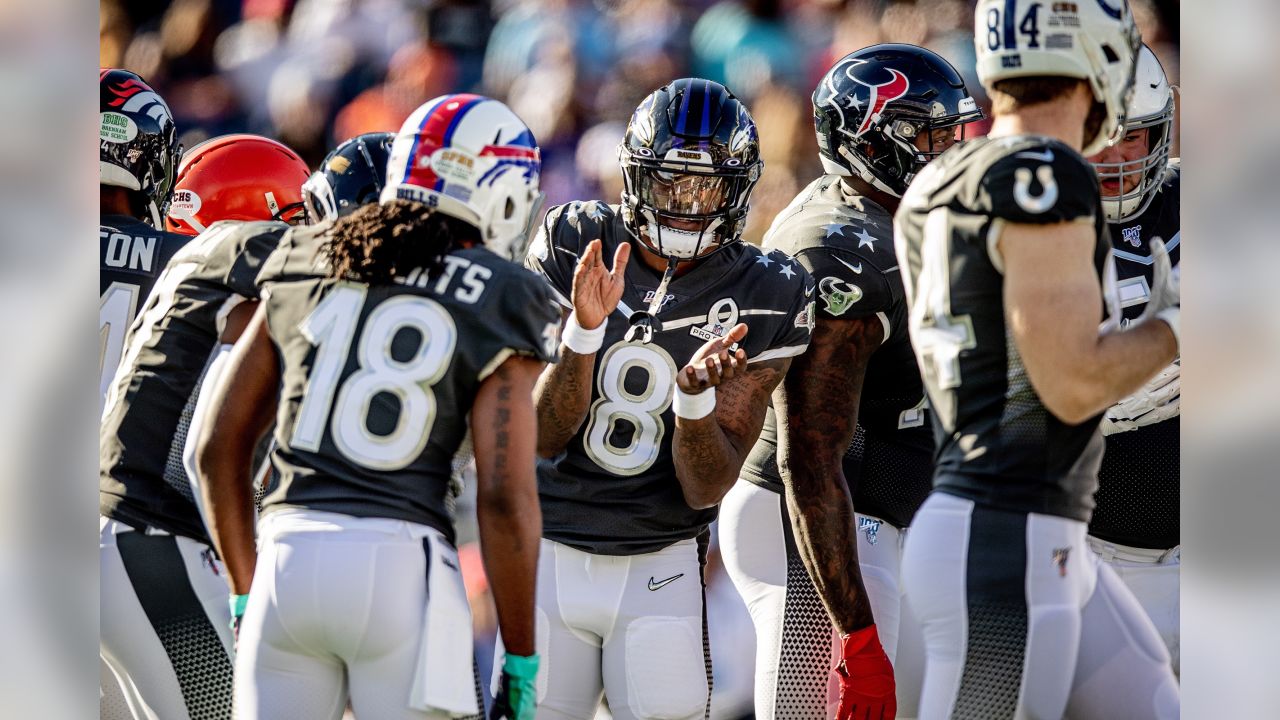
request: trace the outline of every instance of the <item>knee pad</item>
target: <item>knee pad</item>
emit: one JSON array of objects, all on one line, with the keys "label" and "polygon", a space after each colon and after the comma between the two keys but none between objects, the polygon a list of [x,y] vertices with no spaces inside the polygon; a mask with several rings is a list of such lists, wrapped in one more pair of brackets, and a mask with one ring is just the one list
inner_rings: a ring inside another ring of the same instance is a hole
[{"label": "knee pad", "polygon": [[625,640],[625,654],[628,700],[629,707],[637,717],[655,720],[683,720],[703,717],[708,699],[708,690],[701,620],[695,617],[650,617],[638,618],[627,626]]}]

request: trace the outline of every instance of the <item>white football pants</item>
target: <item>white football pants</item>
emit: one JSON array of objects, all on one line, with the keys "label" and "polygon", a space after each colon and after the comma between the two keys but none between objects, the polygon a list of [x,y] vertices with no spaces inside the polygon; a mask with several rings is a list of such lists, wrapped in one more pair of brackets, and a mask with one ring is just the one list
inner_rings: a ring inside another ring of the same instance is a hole
[{"label": "white football pants", "polygon": [[1110,566],[1146,612],[1168,649],[1174,674],[1180,673],[1180,547],[1163,550],[1123,546],[1089,536],[1088,543],[1104,564]]},{"label": "white football pants", "polygon": [[[832,671],[838,659],[838,635],[834,632],[827,613],[797,551],[783,496],[740,479],[722,501],[719,520],[719,536],[726,569],[750,611],[757,634],[755,713],[758,720],[832,717],[838,697],[838,684]],[[858,558],[881,643],[894,664],[901,718],[912,717],[920,686],[922,646],[901,654],[914,659],[908,668],[897,660],[903,645],[922,642],[919,630],[903,607],[899,580],[900,562],[905,532],[878,518],[856,514]]]},{"label": "white football pants", "polygon": [[[707,641],[701,553],[696,539],[682,540],[656,552],[631,556],[596,555],[543,538],[539,561],[537,601],[537,651],[541,659],[537,681],[537,720],[589,720],[595,717],[602,696],[606,696],[614,720],[700,720],[708,715],[711,667]],[[503,650],[499,639],[494,665],[494,691],[500,679]]]},{"label": "white football pants", "polygon": [[140,720],[226,720],[231,717],[232,667],[232,636],[229,626],[228,587],[220,561],[209,546],[184,537],[138,532],[118,521],[100,518],[100,653],[114,675],[134,717]]},{"label": "white football pants", "polygon": [[[410,708],[427,618],[428,573],[445,573],[462,593],[455,553],[452,568],[431,550],[434,542],[448,544],[433,528],[399,520],[364,518],[306,510],[277,510],[259,522],[259,555],[249,600],[241,626],[235,672],[235,707],[238,720],[339,720],[349,699],[355,715],[362,720],[444,720],[448,714]],[[463,599],[462,608],[448,623],[466,631],[466,652],[450,656],[449,661],[465,665],[451,678],[439,678],[467,693],[479,690],[470,656],[470,617]]]},{"label": "white football pants", "polygon": [[935,491],[915,516],[903,559],[903,584],[923,630],[928,657],[919,717],[923,720],[1025,718],[1124,718],[1132,720],[1178,718],[1179,692],[1164,645],[1149,619],[1109,566],[1102,565],[1086,543],[1087,524],[1057,516],[1005,511],[976,505],[972,501]]}]

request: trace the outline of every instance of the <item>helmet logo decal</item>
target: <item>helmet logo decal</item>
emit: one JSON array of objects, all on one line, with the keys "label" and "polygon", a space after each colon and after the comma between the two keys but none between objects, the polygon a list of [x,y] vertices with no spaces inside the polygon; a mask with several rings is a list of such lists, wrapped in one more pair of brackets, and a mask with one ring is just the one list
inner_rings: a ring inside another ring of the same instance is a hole
[{"label": "helmet logo decal", "polygon": [[[908,93],[910,85],[908,78],[899,70],[872,64],[860,58],[847,58],[841,66],[832,69],[825,78],[826,96],[818,103],[836,109],[841,121],[838,131],[857,137],[867,132],[889,103],[903,97]],[[859,89],[844,96],[835,87],[832,79],[839,72],[843,72],[845,76],[854,82]],[[857,128],[846,127],[846,123],[857,118],[856,112],[853,118],[846,118],[844,112],[849,109],[860,112],[866,109]],[[865,79],[859,76],[874,74],[872,78]],[[866,88],[866,96],[860,88]]]},{"label": "helmet logo decal", "polygon": [[108,85],[109,90],[117,97],[108,102],[109,106],[119,109],[124,112],[136,112],[146,108],[144,114],[154,119],[163,126],[173,123],[170,113],[162,98],[149,87],[133,79],[129,79],[118,85]]}]

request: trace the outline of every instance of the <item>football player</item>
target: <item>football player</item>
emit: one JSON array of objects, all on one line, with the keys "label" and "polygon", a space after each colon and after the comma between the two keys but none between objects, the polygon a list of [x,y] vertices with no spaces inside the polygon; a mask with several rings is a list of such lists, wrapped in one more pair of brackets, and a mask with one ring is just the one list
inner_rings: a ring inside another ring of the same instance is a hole
[{"label": "football player", "polygon": [[[1100,425],[1106,441],[1088,542],[1107,564],[1112,566],[1150,616],[1169,649],[1175,674],[1179,668],[1179,457],[1180,361],[1176,360],[1137,393],[1108,409]],[[1180,159],[1170,160],[1174,106],[1173,92],[1155,54],[1144,45],[1138,55],[1134,90],[1122,140],[1090,158],[1099,174],[1103,207],[1108,220],[1124,322],[1131,323],[1144,312],[1155,277],[1151,246],[1153,238],[1162,239],[1174,267],[1178,267],[1180,236],[1179,209]]]},{"label": "football player", "polygon": [[[100,438],[101,655],[121,679],[136,718],[230,717],[231,705],[231,645],[226,580],[203,523],[183,463],[183,447],[201,383],[219,342],[228,342],[244,323],[245,300],[258,297],[253,278],[274,244],[269,231],[289,227],[282,222],[221,223],[191,240],[170,259],[131,329],[119,369],[108,392]],[[305,163],[286,146],[258,136],[238,135],[212,139],[187,151],[179,168],[175,202],[168,219],[170,229],[189,235],[217,220],[288,220],[303,214],[301,186],[309,174]],[[255,232],[237,232],[247,225]]]},{"label": "football player", "polygon": [[912,341],[928,394],[937,445],[934,490],[917,513],[904,549],[902,575],[908,601],[923,629],[927,655],[920,718],[1100,717],[1167,718],[1179,715],[1179,689],[1159,635],[1123,583],[1090,551],[1085,540],[1104,442],[1098,427],[1105,409],[1131,394],[1173,361],[1178,351],[1179,292],[1163,244],[1153,242],[1153,293],[1142,315],[1121,333],[1113,263],[1095,171],[1084,158],[1120,139],[1140,41],[1129,8],[1124,2],[1032,3],[1025,0],[979,0],[975,13],[978,75],[993,101],[994,120],[990,135],[946,152],[914,179],[896,216],[896,249],[904,274]]},{"label": "football player", "polygon": [[[395,138],[380,203],[362,207],[331,225],[291,231],[262,272],[264,301],[232,355],[229,370],[214,392],[215,419],[202,430],[198,460],[215,539],[229,570],[235,603],[244,605],[236,669],[236,713],[241,720],[339,719],[348,700],[358,718],[444,718],[475,715],[479,710],[468,610],[447,502],[452,460],[470,426],[474,431],[481,544],[502,630],[510,642],[495,716],[532,720],[536,666],[533,599],[540,523],[536,499],[534,382],[554,351],[559,312],[545,283],[510,259],[523,257],[533,213],[539,204],[539,152],[530,131],[504,104],[476,95],[448,95],[429,102],[411,114]],[[256,555],[250,465],[255,443],[274,419],[276,430],[272,462],[280,477],[264,500]]]},{"label": "football player", "polygon": [[566,313],[559,363],[542,376],[537,389],[539,486],[544,525],[537,598],[540,654],[547,658],[545,677],[540,680],[539,719],[592,718],[604,693],[614,718],[703,718],[707,712],[710,680],[702,573],[709,525],[760,431],[770,393],[809,341],[812,280],[791,258],[740,242],[750,196],[762,170],[756,127],[746,107],[718,82],[681,78],[651,93],[633,113],[619,150],[625,186],[620,207],[600,202],[574,202],[550,210],[527,262],[545,276]]},{"label": "football player", "polygon": [[[816,134],[825,174],[806,187],[775,220],[763,244],[794,256],[817,281],[816,325],[809,349],[792,363],[739,482],[724,500],[719,524],[727,568],[748,605],[757,629],[756,718],[894,716],[894,669],[900,615],[899,568],[903,531],[931,488],[933,441],[925,422],[924,392],[910,346],[900,272],[893,250],[892,216],[907,185],[923,166],[962,137],[965,124],[983,117],[954,67],[934,52],[910,45],[888,44],[865,48],[845,56],[826,73],[813,95]],[[839,707],[828,709],[828,677],[839,684]],[[839,632],[839,657],[832,658],[832,623]]]},{"label": "football player", "polygon": [[172,115],[165,101],[136,74],[120,69],[101,69],[100,82],[100,404],[104,398],[124,350],[127,330],[169,258],[190,238],[165,232],[163,218],[171,199],[181,149]]}]

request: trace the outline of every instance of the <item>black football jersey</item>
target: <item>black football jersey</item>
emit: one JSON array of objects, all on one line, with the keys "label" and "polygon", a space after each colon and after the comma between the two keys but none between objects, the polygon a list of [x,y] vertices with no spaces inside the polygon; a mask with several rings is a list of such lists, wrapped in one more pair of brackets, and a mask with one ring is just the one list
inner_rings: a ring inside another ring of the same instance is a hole
[{"label": "black football jersey", "polygon": [[[1099,487],[1095,497],[1096,505],[1090,525],[1090,534],[1110,542],[1145,548],[1170,548],[1180,544],[1180,418],[1175,416],[1161,422],[1106,436],[1106,449],[1099,473]],[[1152,238],[1160,238],[1165,244],[1173,264],[1177,266],[1180,256],[1180,160],[1172,160],[1170,171],[1151,204],[1142,214],[1125,222],[1110,224],[1113,254],[1116,259],[1118,294],[1126,324],[1135,319],[1145,310],[1153,277],[1153,267],[1149,247]]]},{"label": "black football jersey", "polygon": [[107,214],[100,219],[100,402],[104,400],[125,349],[126,337],[133,320],[150,293],[157,279],[174,254],[189,241],[190,237],[158,230],[132,217]]},{"label": "black football jersey", "polygon": [[897,253],[903,267],[913,344],[928,393],[937,444],[935,488],[999,509],[1052,514],[1088,522],[1103,445],[1098,416],[1077,425],[1064,424],[1047,410],[1035,392],[1005,322],[1002,267],[994,242],[1000,221],[1027,224],[1091,222],[1097,239],[1093,258],[1110,318],[1098,318],[1118,323],[1109,243],[1095,171],[1083,157],[1064,144],[1038,135],[979,139],[948,151],[926,168],[910,187],[896,216]]},{"label": "black football jersey", "polygon": [[[662,276],[634,257],[626,268],[626,288],[616,311],[609,317],[603,346],[597,354],[590,412],[562,455],[538,464],[544,537],[594,554],[627,555],[651,552],[699,534],[715,518],[716,509],[694,510],[687,505],[675,473],[671,446],[675,418],[671,408],[676,374],[702,345],[742,321],[750,327],[741,344],[750,362],[797,356],[806,349],[811,329],[813,281],[806,271],[791,258],[778,251],[768,252],[745,243],[734,243],[671,280],[657,317],[661,324],[650,343],[625,342],[631,313],[648,308]],[[577,257],[591,240],[602,239],[603,257],[611,259],[617,246],[630,240],[617,209],[599,202],[575,202],[552,209],[531,248],[527,264],[543,274],[567,311]]]},{"label": "black football jersey", "polygon": [[[863,385],[855,438],[846,452],[843,467],[857,510],[905,527],[932,487],[933,435],[926,423],[927,405],[911,347],[900,268],[894,252],[891,215],[877,203],[849,191],[836,175],[826,175],[809,184],[777,217],[764,240],[764,247],[791,254],[813,277],[817,284],[816,316],[838,319],[877,317],[884,329],[883,345],[872,355]],[[770,407],[761,436],[743,468],[744,478],[775,492],[783,492],[776,462],[777,418]]]},{"label": "black football jersey", "polygon": [[209,543],[182,460],[190,420],[208,362],[217,345],[228,313],[240,302],[259,297],[255,279],[264,262],[288,227],[285,223],[224,221],[213,225],[173,256],[131,329],[121,366],[108,392],[100,433],[100,513],[139,529],[154,528]]},{"label": "black football jersey", "polygon": [[452,462],[467,435],[470,411],[483,380],[514,354],[552,362],[557,348],[560,311],[544,282],[533,273],[481,247],[451,251],[439,270],[414,269],[387,285],[371,285],[331,278],[318,251],[324,237],[321,229],[309,228],[291,234],[269,261],[261,276],[269,332],[281,360],[282,380],[272,456],[276,479],[262,504],[264,514],[290,506],[358,516],[390,518],[428,525],[454,538],[449,502]]}]

